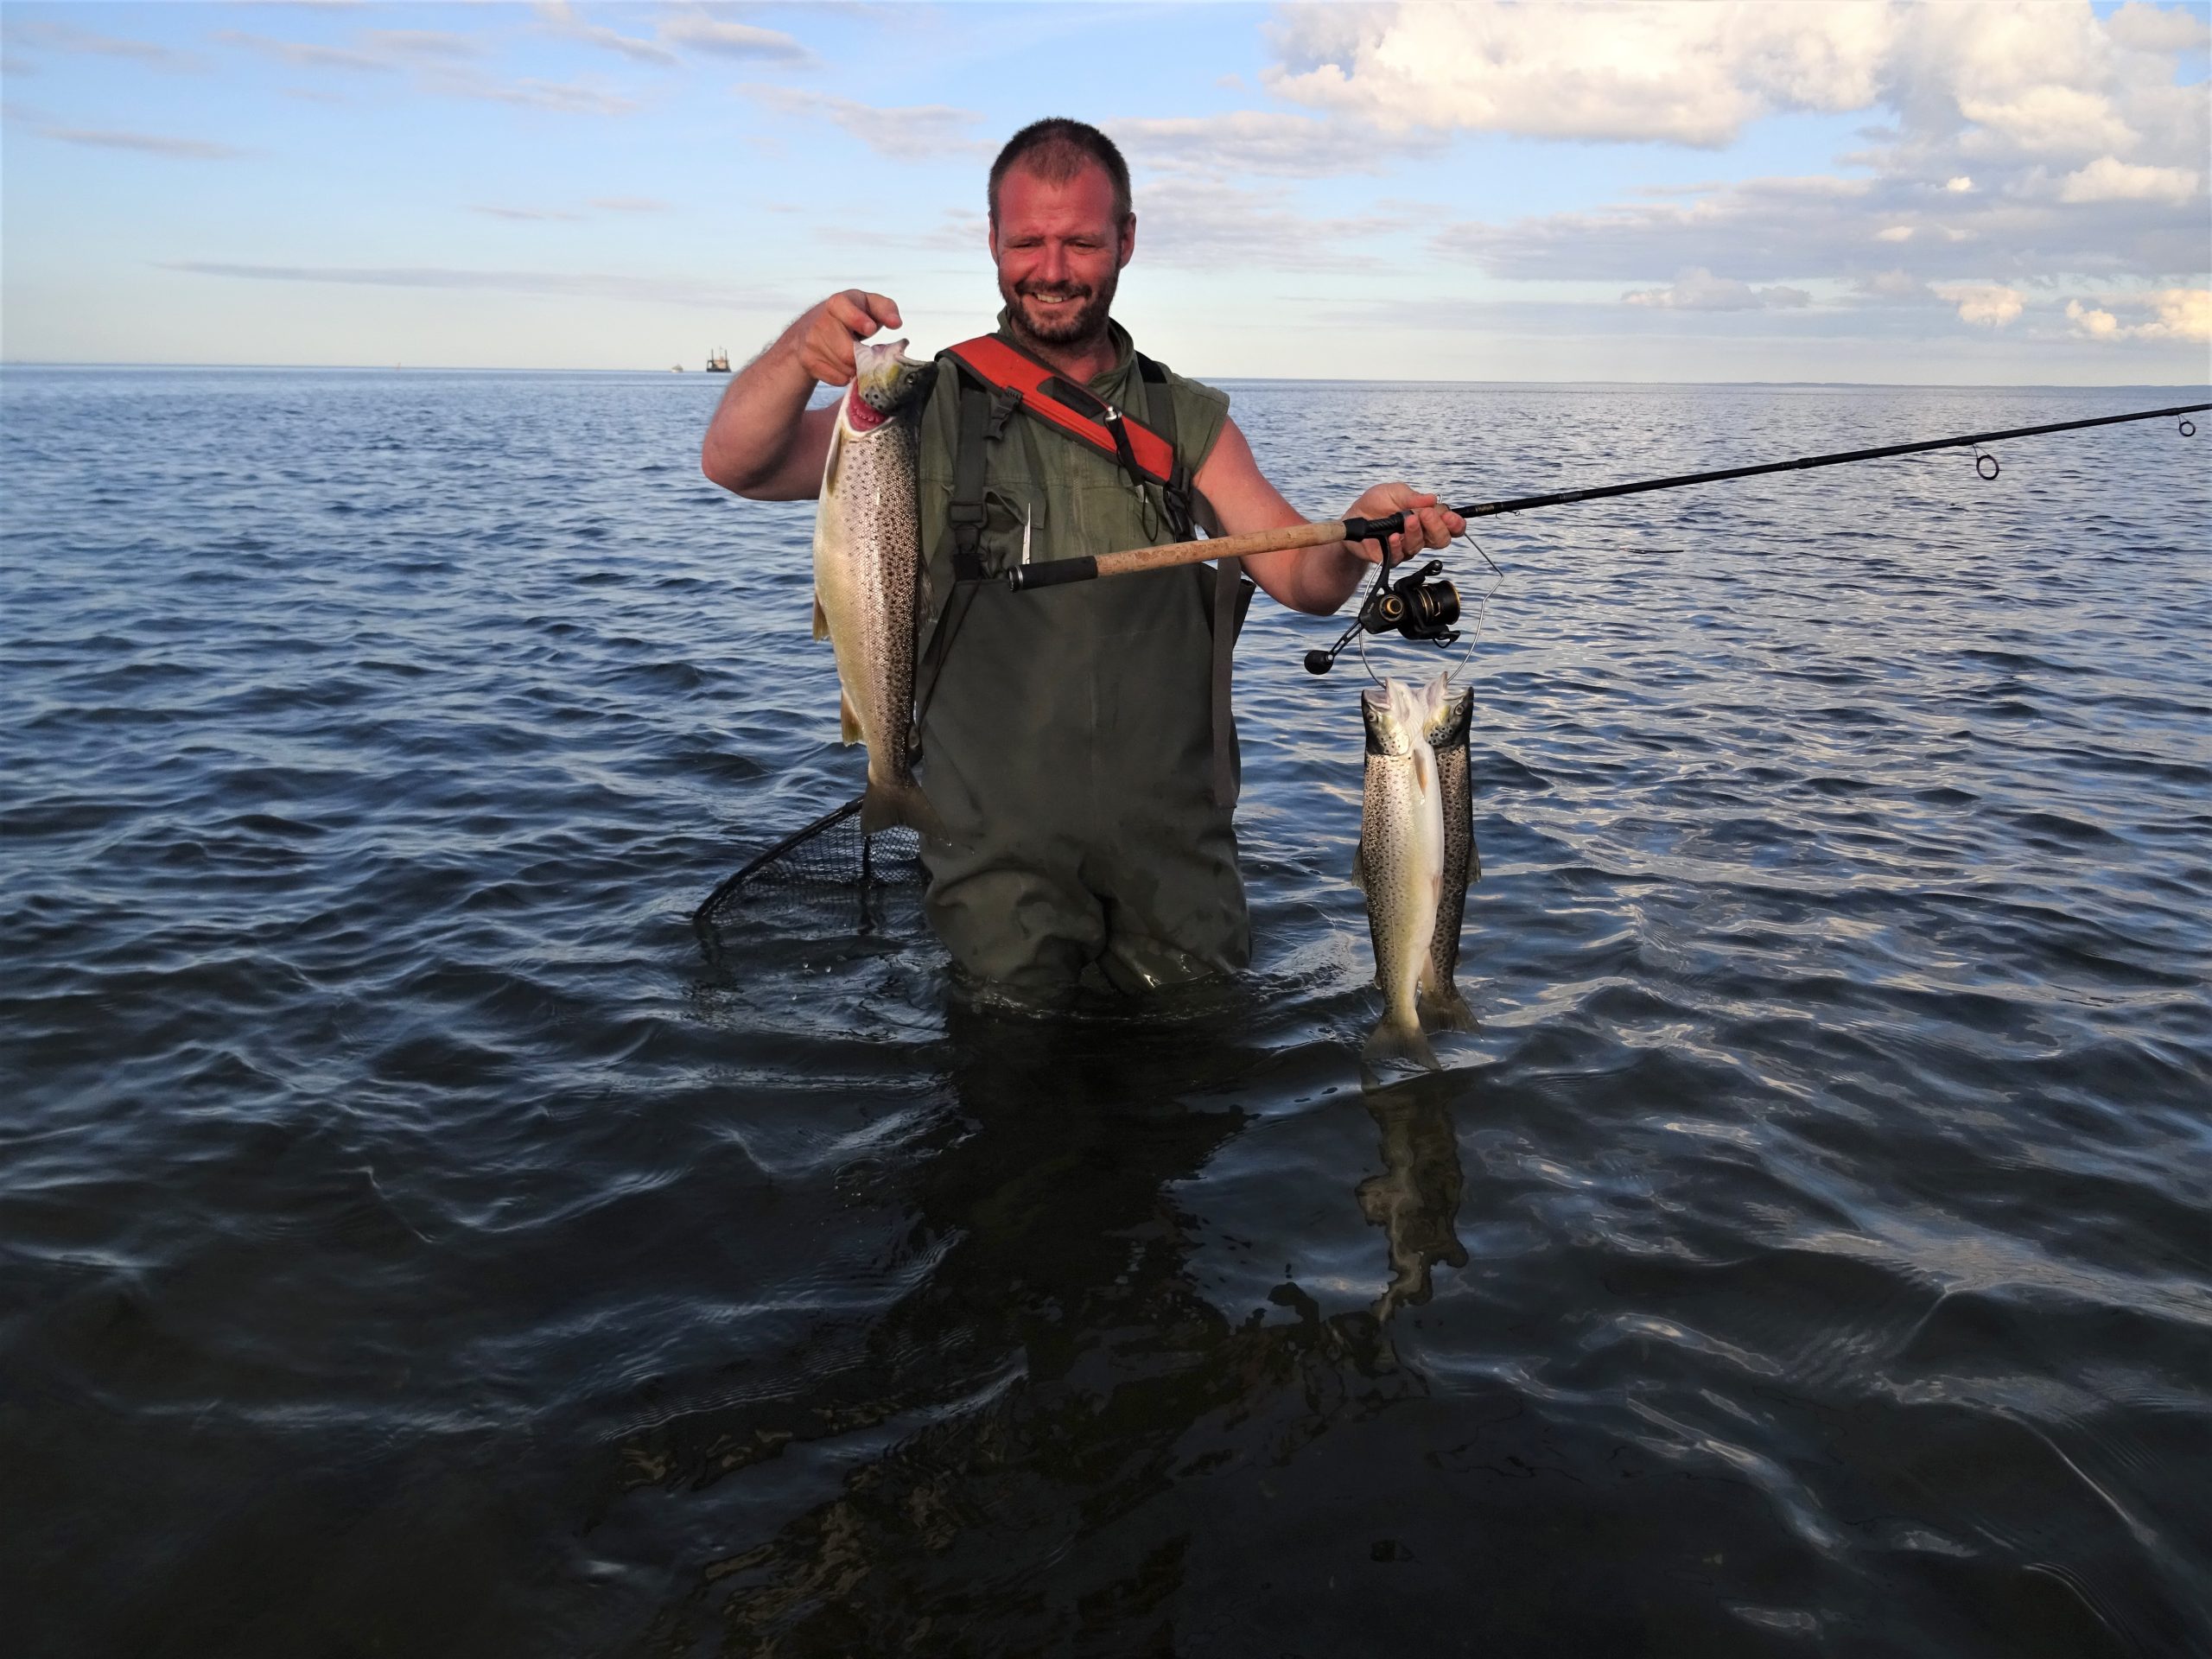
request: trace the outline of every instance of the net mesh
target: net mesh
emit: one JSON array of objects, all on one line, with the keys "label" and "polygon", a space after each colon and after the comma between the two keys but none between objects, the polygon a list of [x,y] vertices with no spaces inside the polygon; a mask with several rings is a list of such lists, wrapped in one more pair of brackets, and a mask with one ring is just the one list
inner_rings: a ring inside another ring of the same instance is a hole
[{"label": "net mesh", "polygon": [[900,825],[870,836],[860,828],[861,801],[857,797],[775,842],[722,881],[694,912],[693,924],[704,935],[741,912],[843,899],[860,901],[874,888],[918,884],[922,878],[918,834]]}]

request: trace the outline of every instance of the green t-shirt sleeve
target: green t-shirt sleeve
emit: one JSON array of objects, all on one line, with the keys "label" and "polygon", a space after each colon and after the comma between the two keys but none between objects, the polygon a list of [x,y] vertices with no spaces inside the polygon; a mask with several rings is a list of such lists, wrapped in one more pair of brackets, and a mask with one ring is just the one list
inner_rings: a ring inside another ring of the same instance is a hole
[{"label": "green t-shirt sleeve", "polygon": [[1227,392],[1175,373],[1171,368],[1167,382],[1175,410],[1177,448],[1190,474],[1194,477],[1209,456],[1227,420],[1230,400]]}]

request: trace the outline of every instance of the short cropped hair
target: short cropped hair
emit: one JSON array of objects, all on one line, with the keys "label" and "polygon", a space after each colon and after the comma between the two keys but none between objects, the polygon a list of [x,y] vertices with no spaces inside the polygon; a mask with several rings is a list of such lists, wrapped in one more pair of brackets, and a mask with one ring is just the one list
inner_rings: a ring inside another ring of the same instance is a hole
[{"label": "short cropped hair", "polygon": [[1048,118],[1027,125],[1010,138],[995,160],[988,176],[988,198],[990,219],[995,223],[1002,180],[1017,165],[1034,173],[1049,184],[1065,185],[1085,167],[1095,164],[1104,168],[1114,188],[1116,222],[1126,221],[1133,210],[1128,168],[1121,151],[1103,131],[1087,124],[1064,118]]}]

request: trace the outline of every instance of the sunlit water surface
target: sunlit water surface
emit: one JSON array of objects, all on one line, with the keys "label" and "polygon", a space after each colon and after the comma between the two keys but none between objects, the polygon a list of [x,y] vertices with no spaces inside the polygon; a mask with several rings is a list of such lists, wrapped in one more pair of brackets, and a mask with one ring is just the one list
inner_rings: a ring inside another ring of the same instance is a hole
[{"label": "sunlit water surface", "polygon": [[[1471,661],[1479,845],[1461,976],[1481,1028],[1441,1039],[1446,1072],[1363,1095],[1355,1055],[1378,1005],[1351,861],[1361,785],[1357,663],[1315,681],[1298,659],[1332,630],[1261,605],[1240,650],[1244,848],[1259,957],[1243,984],[1133,1022],[1024,1023],[957,1007],[911,889],[736,914],[703,954],[687,913],[746,855],[853,792],[827,649],[808,637],[807,508],[737,502],[697,475],[695,446],[719,381],[660,376],[9,370],[5,378],[0,1177],[0,1579],[18,1653],[166,1655],[715,1653],[2188,1655],[2212,1647],[2212,441],[2160,423],[2007,445],[1993,484],[1961,452],[1492,521],[1482,542],[1503,573]],[[1232,388],[1263,467],[1316,512],[1394,475],[1477,499],[2184,401],[2171,392],[1263,385]]]}]

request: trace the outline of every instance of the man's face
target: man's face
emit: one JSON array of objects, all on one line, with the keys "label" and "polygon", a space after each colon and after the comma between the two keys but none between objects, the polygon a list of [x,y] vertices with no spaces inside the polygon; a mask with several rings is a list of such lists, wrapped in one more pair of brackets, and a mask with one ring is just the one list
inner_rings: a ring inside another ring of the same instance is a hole
[{"label": "man's face", "polygon": [[990,240],[1002,297],[1012,311],[1016,334],[1060,348],[1086,346],[1103,335],[1120,270],[1134,251],[1135,215],[1116,224],[1113,184],[1103,167],[1087,166],[1065,184],[1052,184],[1017,164],[1002,178]]}]

